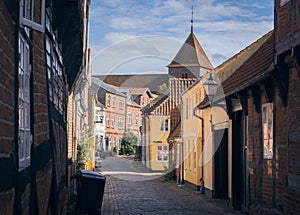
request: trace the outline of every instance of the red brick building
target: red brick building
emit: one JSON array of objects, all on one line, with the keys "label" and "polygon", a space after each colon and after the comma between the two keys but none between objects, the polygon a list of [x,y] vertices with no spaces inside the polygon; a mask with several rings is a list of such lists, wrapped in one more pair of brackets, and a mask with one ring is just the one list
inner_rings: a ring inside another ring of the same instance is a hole
[{"label": "red brick building", "polygon": [[97,93],[98,101],[105,106],[105,123],[106,127],[105,134],[105,148],[109,151],[113,151],[117,152],[120,145],[125,132],[126,122],[126,110],[127,106],[126,101],[127,98],[125,94],[120,91],[116,88],[105,83],[99,79],[93,77],[92,79],[94,83],[96,83],[99,87]]},{"label": "red brick building", "polygon": [[79,71],[82,60],[82,45],[83,41],[82,14],[84,1],[54,1],[2,0],[0,4],[0,50],[1,54],[0,65],[0,76],[2,77],[0,85],[0,183],[0,214],[65,214],[67,209],[68,180],[67,167],[67,95],[73,84]]},{"label": "red brick building", "polygon": [[299,30],[300,0],[283,1],[275,0],[275,30],[258,50],[239,68],[226,80],[222,84],[226,98],[227,109],[232,125],[231,131],[232,141],[231,157],[232,166],[231,205],[235,208],[247,211],[251,214],[266,213],[300,214],[300,186],[299,182],[300,172],[299,117],[300,96],[299,63],[300,34]]},{"label": "red brick building", "polygon": [[[281,182],[279,186],[275,186],[273,190],[277,196],[282,198],[282,210],[287,214],[300,214],[300,125],[300,67],[299,69],[300,61],[300,0],[276,0],[275,3],[275,59],[278,71],[276,78],[278,87],[279,87],[282,104],[287,107],[285,113],[278,116],[278,123],[286,124],[286,127],[281,129],[278,133],[279,137],[286,143],[281,146],[280,153],[276,156],[282,163],[282,175],[276,174],[276,178],[280,178]],[[279,205],[276,201],[274,205]],[[276,165],[276,171],[278,168]]]}]

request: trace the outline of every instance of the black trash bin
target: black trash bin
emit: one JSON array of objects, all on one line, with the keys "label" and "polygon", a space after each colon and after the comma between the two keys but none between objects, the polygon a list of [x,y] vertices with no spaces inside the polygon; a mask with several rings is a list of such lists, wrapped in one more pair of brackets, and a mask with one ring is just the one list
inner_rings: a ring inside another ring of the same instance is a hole
[{"label": "black trash bin", "polygon": [[79,210],[79,214],[101,214],[101,209],[103,198],[106,178],[102,174],[86,170],[81,170],[80,174],[78,174],[77,179],[78,183],[77,200],[77,206]]}]

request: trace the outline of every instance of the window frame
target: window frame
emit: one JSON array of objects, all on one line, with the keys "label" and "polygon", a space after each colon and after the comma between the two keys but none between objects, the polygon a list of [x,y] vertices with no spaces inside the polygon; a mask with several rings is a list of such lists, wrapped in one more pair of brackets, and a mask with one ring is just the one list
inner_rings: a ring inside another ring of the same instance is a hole
[{"label": "window frame", "polygon": [[124,126],[123,118],[124,117],[120,116],[118,118],[118,128],[119,130],[123,130]]},{"label": "window frame", "polygon": [[115,128],[115,115],[112,115],[111,118],[111,128]]},{"label": "window frame", "polygon": [[[169,150],[168,146],[160,145],[155,148],[157,149],[156,160],[158,162],[168,162],[169,160]],[[161,158],[158,157],[162,156],[161,157]],[[163,159],[166,158],[168,159]]]},{"label": "window frame", "polygon": [[[274,154],[273,150],[274,140],[274,131],[273,133],[274,125],[274,112],[273,114],[274,107],[273,103],[266,103],[262,105],[262,116],[261,114],[262,120],[262,133],[263,149],[264,159],[269,160],[273,159]],[[265,128],[267,128],[267,132],[266,133]],[[268,112],[271,111],[271,113]],[[269,136],[270,134],[271,136],[271,137]]]},{"label": "window frame", "polygon": [[120,98],[119,103],[119,109],[123,110],[124,108],[124,99]]},{"label": "window frame", "polygon": [[138,126],[139,117],[137,113],[135,115],[135,125]]},{"label": "window frame", "polygon": [[30,94],[31,90],[30,85],[30,78],[32,71],[30,60],[30,55],[31,49],[30,45],[21,32],[19,35],[18,51],[19,53],[18,78],[19,85],[18,96],[18,110],[19,114],[18,131],[18,160],[19,170],[21,170],[29,166],[30,166],[31,154],[31,147],[33,139],[31,132],[31,114]]},{"label": "window frame", "polygon": [[169,119],[167,118],[165,118],[161,120],[161,124],[160,129],[161,132],[168,132],[169,130]]},{"label": "window frame", "polygon": [[109,128],[110,126],[110,115],[106,115],[106,127]]},{"label": "window frame", "polygon": [[127,115],[128,117],[128,125],[131,126],[132,124],[132,113],[130,112],[129,111]]},{"label": "window frame", "polygon": [[[45,31],[45,0],[41,0],[41,6],[40,11],[41,11],[40,15],[40,19],[41,23],[40,24],[34,21],[34,16],[35,12],[34,3],[36,0],[20,0],[19,5],[19,21],[21,26],[26,26],[34,30],[44,33]],[[24,16],[24,10],[25,4],[26,6],[28,2],[31,3],[30,13],[31,13],[30,18],[26,18],[26,13]]]}]

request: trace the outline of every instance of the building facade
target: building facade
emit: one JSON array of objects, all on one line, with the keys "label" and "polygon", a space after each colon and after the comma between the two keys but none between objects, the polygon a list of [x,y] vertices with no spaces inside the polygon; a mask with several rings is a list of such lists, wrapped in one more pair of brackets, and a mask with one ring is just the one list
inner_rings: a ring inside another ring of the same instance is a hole
[{"label": "building facade", "polygon": [[145,166],[153,171],[169,171],[169,145],[167,141],[170,131],[169,100],[169,96],[162,94],[142,109],[143,122],[142,129],[144,131],[143,136],[145,143]]},{"label": "building facade", "polygon": [[[65,214],[67,209],[69,179],[67,157],[67,98],[69,91],[73,86],[76,78],[80,71],[80,65],[73,62],[82,62],[83,20],[83,10],[88,3],[84,1],[61,2],[55,1],[13,1],[0,1],[1,24],[0,47],[3,56],[0,61],[1,67],[1,75],[5,80],[1,82],[0,106],[1,110],[1,117],[0,126],[4,132],[0,134],[1,143],[0,152],[1,156],[0,161],[1,168],[0,175],[3,179],[0,183],[0,214]],[[76,35],[67,33],[76,30]]]}]

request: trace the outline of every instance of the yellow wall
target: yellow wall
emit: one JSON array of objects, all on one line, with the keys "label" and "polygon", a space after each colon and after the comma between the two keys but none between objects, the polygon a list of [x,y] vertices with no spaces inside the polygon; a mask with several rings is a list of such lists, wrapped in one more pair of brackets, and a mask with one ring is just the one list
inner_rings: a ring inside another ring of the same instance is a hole
[{"label": "yellow wall", "polygon": [[[200,187],[200,178],[202,178],[202,161],[201,157],[202,155],[202,120],[194,116],[194,109],[199,103],[203,98],[204,94],[204,90],[200,83],[198,83],[182,95],[182,110],[181,114],[182,124],[182,137],[183,147],[184,163],[183,167],[184,175],[184,180],[196,185]],[[196,147],[196,160],[194,157],[194,147]]]},{"label": "yellow wall", "polygon": [[[169,137],[170,127],[170,118],[169,116],[159,115],[151,115],[147,117],[146,118],[146,164],[147,168],[149,168],[153,170],[164,170],[169,167],[169,159],[166,161],[161,161],[157,160],[158,146],[166,147],[170,146],[169,145],[167,141],[168,135]],[[168,119],[169,123],[168,127],[168,131],[164,132],[160,130],[161,126],[161,123],[163,119]],[[169,151],[167,147],[167,153]]]}]

